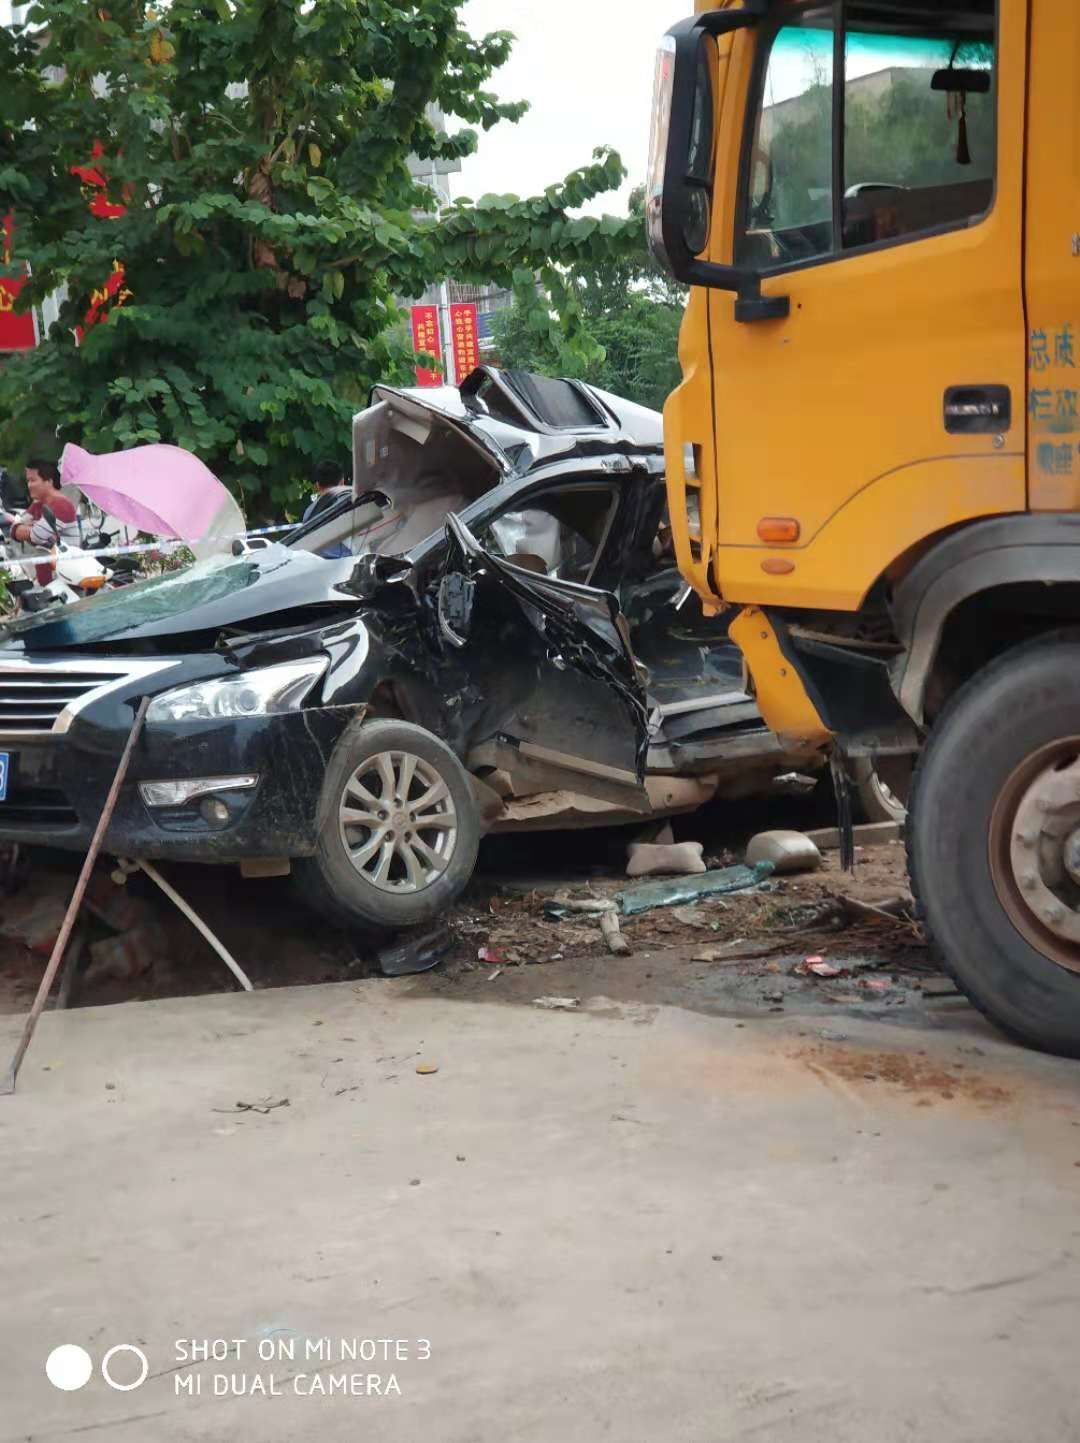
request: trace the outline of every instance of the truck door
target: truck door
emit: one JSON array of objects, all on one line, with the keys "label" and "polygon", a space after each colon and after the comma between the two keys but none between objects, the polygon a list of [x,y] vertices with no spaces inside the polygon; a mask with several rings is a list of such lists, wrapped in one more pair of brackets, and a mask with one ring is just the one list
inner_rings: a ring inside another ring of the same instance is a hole
[{"label": "truck door", "polygon": [[[730,601],[854,610],[895,559],[925,538],[969,518],[1025,509],[1026,336],[1022,284],[1027,5],[999,0],[948,0],[935,4],[847,0],[837,4],[773,6],[766,19],[736,36],[732,54],[741,82],[734,104],[747,103],[742,120],[719,130],[720,172],[738,176],[731,254],[714,221],[713,254],[759,274],[764,297],[788,297],[788,314],[737,314],[730,291],[709,290],[718,502],[715,574]],[[742,146],[733,163],[723,147]]]}]

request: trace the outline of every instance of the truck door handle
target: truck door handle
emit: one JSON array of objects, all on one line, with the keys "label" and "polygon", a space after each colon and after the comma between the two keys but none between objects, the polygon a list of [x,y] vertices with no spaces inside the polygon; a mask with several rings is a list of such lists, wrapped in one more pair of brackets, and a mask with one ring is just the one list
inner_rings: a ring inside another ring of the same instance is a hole
[{"label": "truck door handle", "polygon": [[1012,419],[1011,393],[1009,387],[998,385],[968,385],[947,387],[944,399],[944,423],[946,432],[953,434],[982,434],[1007,432],[1011,427]]}]

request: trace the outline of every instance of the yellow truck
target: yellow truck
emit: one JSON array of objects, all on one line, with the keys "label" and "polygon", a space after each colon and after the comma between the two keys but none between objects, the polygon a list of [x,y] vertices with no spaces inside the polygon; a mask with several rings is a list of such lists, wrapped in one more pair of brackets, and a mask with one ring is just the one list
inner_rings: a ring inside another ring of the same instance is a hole
[{"label": "yellow truck", "polygon": [[767,723],[780,735],[815,740],[851,766],[876,752],[895,791],[919,753],[909,800],[908,846],[912,888],[948,967],[969,998],[1009,1034],[1046,1050],[1080,1057],[1080,102],[1080,7],[1075,0],[742,0],[698,0],[697,12],[665,35],[658,57],[647,212],[654,256],[692,289],[679,346],[683,380],[664,410],[669,502],[681,570],[708,606],[738,608],[733,626]]}]

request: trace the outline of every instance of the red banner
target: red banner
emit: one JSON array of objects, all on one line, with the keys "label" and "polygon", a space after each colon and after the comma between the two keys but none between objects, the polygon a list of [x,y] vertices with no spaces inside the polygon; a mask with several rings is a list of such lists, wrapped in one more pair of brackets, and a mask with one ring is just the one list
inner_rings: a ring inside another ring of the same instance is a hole
[{"label": "red banner", "polygon": [[454,304],[449,307],[451,327],[455,376],[459,385],[480,363],[478,310],[476,304]]},{"label": "red banner", "polygon": [[[36,341],[34,318],[31,312],[16,314],[13,309],[15,300],[24,284],[24,278],[0,278],[0,353],[34,348]],[[12,258],[13,218],[10,213],[3,218],[3,242],[2,251],[4,265],[10,265]]]},{"label": "red banner", "polygon": [[[438,313],[436,305],[421,305],[411,307],[412,335],[415,354],[428,353],[441,361],[442,355],[439,332]],[[418,365],[416,369],[417,384],[422,387],[439,386],[443,384],[443,377],[440,372],[430,370]]]},{"label": "red banner", "polygon": [[[119,202],[111,202],[107,196],[108,177],[98,164],[104,158],[104,149],[100,141],[94,141],[91,153],[91,164],[84,166],[71,166],[71,173],[80,180],[91,214],[102,219],[116,219],[126,214],[126,205]],[[112,271],[106,281],[92,292],[89,308],[86,312],[82,326],[76,328],[77,339],[81,342],[86,329],[99,322],[107,321],[109,310],[114,306],[123,305],[132,293],[124,284],[124,267],[122,261],[114,260]]]}]

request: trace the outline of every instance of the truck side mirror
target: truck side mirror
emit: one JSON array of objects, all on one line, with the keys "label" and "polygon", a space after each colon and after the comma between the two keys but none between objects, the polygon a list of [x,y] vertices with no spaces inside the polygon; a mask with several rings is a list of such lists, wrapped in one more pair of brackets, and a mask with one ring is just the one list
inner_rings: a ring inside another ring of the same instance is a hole
[{"label": "truck side mirror", "polygon": [[745,266],[723,265],[701,259],[711,228],[715,114],[712,53],[715,37],[757,24],[767,13],[769,0],[746,0],[742,8],[710,11],[677,23],[664,37],[657,58],[646,213],[649,244],[656,260],[677,279],[691,285],[735,291],[737,321],[781,318],[789,314],[790,302],[787,296],[762,296],[759,272]]}]

